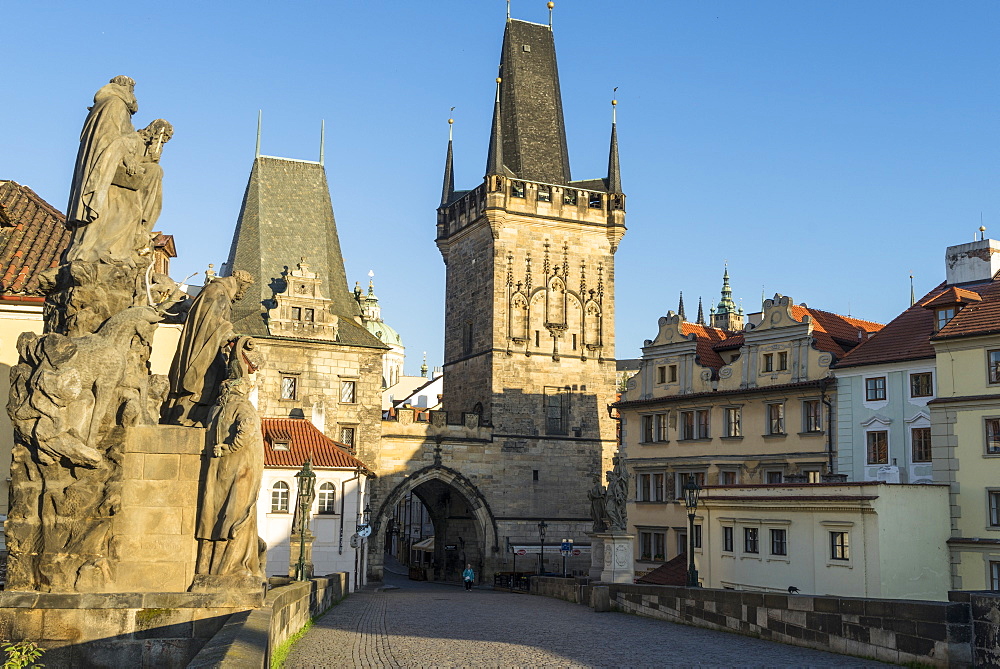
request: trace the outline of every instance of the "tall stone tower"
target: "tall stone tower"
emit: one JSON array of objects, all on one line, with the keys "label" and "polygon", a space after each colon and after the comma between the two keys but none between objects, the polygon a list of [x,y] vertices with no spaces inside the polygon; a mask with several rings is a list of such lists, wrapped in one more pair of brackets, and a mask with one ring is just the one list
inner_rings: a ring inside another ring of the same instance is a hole
[{"label": "tall stone tower", "polygon": [[625,197],[622,193],[615,123],[612,127],[607,178],[574,181],[571,176],[553,34],[550,26],[509,19],[505,29],[484,182],[470,191],[455,191],[451,140],[448,147],[442,198],[437,214],[437,243],[446,264],[446,328],[443,402],[449,415],[478,414],[480,425],[492,426],[493,453],[476,478],[497,520],[501,537],[538,542],[538,521],[563,521],[562,530],[586,542],[582,532],[589,529],[588,488],[609,467],[616,434],[606,406],[615,400],[614,296],[614,255],[625,232]]}]

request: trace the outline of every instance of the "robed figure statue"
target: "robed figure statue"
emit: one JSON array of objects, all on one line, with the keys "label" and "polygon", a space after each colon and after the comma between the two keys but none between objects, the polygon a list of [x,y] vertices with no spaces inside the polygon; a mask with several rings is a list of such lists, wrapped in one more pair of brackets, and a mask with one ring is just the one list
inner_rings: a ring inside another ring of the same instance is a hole
[{"label": "robed figure statue", "polygon": [[221,587],[250,590],[260,589],[264,580],[256,518],[256,505],[263,472],[264,446],[259,417],[248,397],[255,384],[255,373],[261,362],[251,337],[240,337],[231,348],[229,378],[225,381],[209,425],[208,435],[210,444],[206,472],[203,482],[195,536],[198,541],[197,566],[192,591],[217,590]]}]

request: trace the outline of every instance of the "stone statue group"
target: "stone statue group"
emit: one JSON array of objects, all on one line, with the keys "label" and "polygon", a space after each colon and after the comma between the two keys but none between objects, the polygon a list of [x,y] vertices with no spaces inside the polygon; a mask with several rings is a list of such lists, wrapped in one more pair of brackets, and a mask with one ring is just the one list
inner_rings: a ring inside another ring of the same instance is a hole
[{"label": "stone statue group", "polygon": [[[182,286],[153,271],[153,228],[161,210],[163,169],[159,166],[163,149],[173,136],[172,124],[159,118],[137,131],[131,122],[138,109],[132,78],[117,75],[97,92],[82,129],[66,217],[73,238],[59,265],[45,273],[44,335],[25,333],[18,339],[19,363],[12,370],[8,410],[15,429],[10,510],[7,525],[8,589],[72,592],[106,591],[114,586],[111,522],[121,509],[123,427],[161,423],[208,428],[196,531],[199,547],[193,590],[260,589],[263,583],[263,548],[257,534],[255,509],[263,468],[263,443],[258,416],[249,399],[262,358],[252,339],[235,334],[231,320],[232,307],[253,283],[253,276],[241,271],[211,280],[192,301]],[[151,374],[148,363],[156,324],[185,310],[187,315],[168,378]]]},{"label": "stone statue group", "polygon": [[593,532],[597,533],[610,532],[625,532],[627,528],[627,518],[626,513],[629,477],[624,464],[624,460],[619,454],[613,457],[613,469],[606,472],[607,484],[606,489],[597,479],[594,486],[588,493],[588,497],[591,503],[591,514],[593,522]]}]

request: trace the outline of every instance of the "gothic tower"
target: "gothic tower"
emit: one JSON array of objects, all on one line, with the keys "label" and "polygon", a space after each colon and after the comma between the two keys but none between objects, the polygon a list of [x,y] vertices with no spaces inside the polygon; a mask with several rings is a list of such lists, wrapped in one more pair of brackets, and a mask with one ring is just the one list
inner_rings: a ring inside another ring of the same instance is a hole
[{"label": "gothic tower", "polygon": [[449,414],[478,413],[480,424],[493,426],[493,466],[506,492],[486,496],[506,536],[538,536],[534,520],[573,520],[579,541],[589,516],[586,492],[609,465],[616,434],[606,406],[615,400],[614,255],[625,232],[625,198],[621,187],[616,128],[613,121],[607,178],[574,181],[571,176],[552,27],[508,18],[504,35],[484,182],[469,191],[455,191],[450,140],[441,203],[437,212],[437,243],[446,264],[446,329],[443,403]]}]

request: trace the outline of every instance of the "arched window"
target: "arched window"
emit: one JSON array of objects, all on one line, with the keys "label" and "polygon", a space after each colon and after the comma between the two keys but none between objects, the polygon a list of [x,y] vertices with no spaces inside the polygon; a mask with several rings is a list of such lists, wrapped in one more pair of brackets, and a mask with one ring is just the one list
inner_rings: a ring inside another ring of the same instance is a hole
[{"label": "arched window", "polygon": [[318,514],[336,514],[336,504],[335,506],[336,496],[335,487],[333,483],[327,482],[320,485],[318,495]]},{"label": "arched window", "polygon": [[289,488],[288,484],[282,481],[278,481],[272,486],[271,513],[287,513],[289,510]]}]

